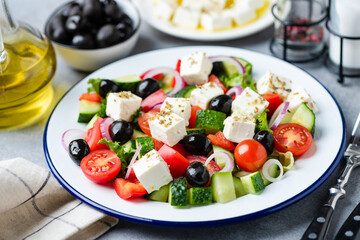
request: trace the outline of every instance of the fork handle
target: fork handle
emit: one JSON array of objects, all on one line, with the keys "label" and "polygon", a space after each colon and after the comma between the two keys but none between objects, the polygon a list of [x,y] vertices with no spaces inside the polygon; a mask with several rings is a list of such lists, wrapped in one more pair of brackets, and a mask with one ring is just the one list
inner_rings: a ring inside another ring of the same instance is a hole
[{"label": "fork handle", "polygon": [[320,240],[324,239],[333,213],[334,211],[333,207],[332,207],[328,205],[323,205],[318,213],[313,219],[313,220],[305,232],[301,239],[304,240],[312,240],[317,239],[315,240]]},{"label": "fork handle", "polygon": [[336,236],[335,240],[349,240],[356,239],[356,237],[360,227],[360,202],[354,209],[342,226]]}]

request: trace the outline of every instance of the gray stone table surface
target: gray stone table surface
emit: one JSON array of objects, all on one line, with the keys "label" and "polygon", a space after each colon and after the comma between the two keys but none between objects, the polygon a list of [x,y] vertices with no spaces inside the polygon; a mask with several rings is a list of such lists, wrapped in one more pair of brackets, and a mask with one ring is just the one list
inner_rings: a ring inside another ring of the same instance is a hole
[{"label": "gray stone table surface", "polygon": [[[333,174],[320,187],[303,199],[288,207],[273,214],[249,221],[227,226],[195,229],[182,229],[158,227],[136,224],[128,221],[120,220],[119,224],[99,238],[101,239],[183,239],[187,238],[198,239],[299,239],[309,224],[316,211],[328,197],[328,188],[336,183],[336,179],[345,163],[341,162]],[[198,42],[178,39],[159,32],[143,22],[140,37],[136,47],[132,52],[131,55],[150,50],[179,46],[198,45],[222,45],[248,49],[269,54],[269,41],[273,34],[273,28],[271,27],[261,32],[245,38],[230,41],[216,42]],[[24,129],[13,131],[0,131],[0,160],[18,157],[23,157],[47,169],[42,144],[42,138],[45,124],[49,113],[47,113],[42,120],[34,125]],[[348,137],[360,108],[360,78],[346,79],[345,84],[341,85],[336,81],[337,77],[326,69],[323,64],[323,59],[314,62],[299,65],[318,79],[325,85],[337,100],[343,112],[346,122]],[[8,2],[13,16],[17,19],[26,22],[39,29],[43,30],[45,22],[50,13],[58,6],[62,4],[63,0],[12,0]],[[360,199],[360,182],[357,177],[360,173],[360,169],[355,169],[346,189],[347,193],[345,198],[339,201],[337,210],[334,214],[327,239],[333,239],[341,225]],[[70,68],[58,57],[57,71],[53,83],[55,94],[54,105],[71,86],[87,75],[87,74],[74,71]]]}]

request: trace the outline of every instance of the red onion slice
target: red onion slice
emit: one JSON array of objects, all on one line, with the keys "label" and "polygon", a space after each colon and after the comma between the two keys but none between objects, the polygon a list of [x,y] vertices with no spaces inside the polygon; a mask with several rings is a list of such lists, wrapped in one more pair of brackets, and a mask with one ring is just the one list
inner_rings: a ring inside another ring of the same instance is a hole
[{"label": "red onion slice", "polygon": [[139,145],[130,162],[128,168],[124,179],[127,180],[131,172],[133,164],[134,164],[135,160],[139,154],[142,147],[142,146],[140,143]]},{"label": "red onion slice", "polygon": [[243,91],[243,88],[240,86],[235,86],[231,88],[226,92],[226,95],[229,95],[231,97],[235,96],[236,97],[240,95]]},{"label": "red onion slice", "polygon": [[[285,102],[281,111],[274,121],[271,125],[270,129],[273,130],[277,127],[282,120],[287,111],[287,110],[289,106],[289,102]],[[278,106],[280,107],[283,105]]]},{"label": "red onion slice", "polygon": [[85,131],[77,129],[70,129],[66,131],[62,134],[61,142],[63,147],[66,151],[68,151],[69,145],[71,141],[78,139],[83,139],[84,137]]},{"label": "red onion slice", "polygon": [[181,76],[179,72],[178,72],[174,69],[167,67],[159,67],[151,69],[144,75],[144,79],[149,78],[150,78],[161,73],[169,73],[173,75],[175,79],[175,85],[173,89],[167,94],[167,96],[172,97],[176,94],[175,93],[185,87],[185,81]]},{"label": "red onion slice", "polygon": [[230,56],[213,56],[208,58],[213,62],[228,62],[234,65],[240,74],[245,74],[246,72],[246,71],[245,67],[241,64],[242,63],[235,58]]},{"label": "red onion slice", "polygon": [[111,124],[114,122],[114,119],[110,118],[104,118],[101,123],[100,126],[101,133],[103,138],[105,138],[109,141],[111,140],[110,131],[109,129]]},{"label": "red onion slice", "polygon": [[[268,159],[264,164],[262,168],[262,173],[265,179],[266,178],[268,181],[273,182],[279,181],[282,178],[283,174],[283,167],[281,163],[276,159]],[[270,176],[269,173],[269,168],[273,165],[277,165],[279,167],[280,171],[279,175],[275,178]]]},{"label": "red onion slice", "polygon": [[154,109],[160,109],[163,103],[164,102],[162,102],[155,104],[151,109],[151,110]]},{"label": "red onion slice", "polygon": [[210,161],[216,157],[222,157],[224,158],[226,162],[224,167],[223,168],[220,172],[232,172],[234,168],[234,161],[230,154],[226,152],[222,151],[221,151],[213,153],[209,156],[204,165],[207,166],[207,163],[208,165]]}]

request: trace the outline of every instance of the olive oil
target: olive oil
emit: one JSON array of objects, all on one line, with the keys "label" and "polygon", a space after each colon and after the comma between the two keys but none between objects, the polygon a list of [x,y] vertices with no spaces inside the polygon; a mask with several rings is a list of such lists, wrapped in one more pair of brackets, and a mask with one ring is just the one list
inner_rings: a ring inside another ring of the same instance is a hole
[{"label": "olive oil", "polygon": [[6,60],[1,64],[0,71],[0,129],[27,125],[33,122],[41,116],[52,102],[53,94],[51,83],[56,67],[56,59],[54,50],[49,40],[39,35],[33,35],[25,29],[19,29],[14,38],[9,39],[5,39],[4,45],[6,53]]}]

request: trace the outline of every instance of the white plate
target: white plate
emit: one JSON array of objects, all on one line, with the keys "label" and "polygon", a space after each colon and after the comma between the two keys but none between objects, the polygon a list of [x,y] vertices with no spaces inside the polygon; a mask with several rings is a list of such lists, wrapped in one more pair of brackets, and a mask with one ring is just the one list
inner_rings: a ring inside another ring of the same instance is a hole
[{"label": "white plate", "polygon": [[245,37],[260,31],[268,27],[273,23],[274,19],[271,13],[271,6],[270,2],[267,10],[260,18],[253,22],[245,26],[222,31],[210,32],[203,31],[197,30],[189,30],[177,27],[169,22],[162,21],[152,14],[152,0],[133,0],[139,9],[143,20],[144,20],[153,27],[160,31],[176,37],[192,40],[201,41],[219,41],[235,39]]},{"label": "white plate", "polygon": [[[161,225],[186,226],[216,225],[248,220],[268,214],[290,205],[306,196],[322,184],[330,175],[339,163],[345,147],[345,126],[342,113],[334,98],[317,80],[307,73],[295,66],[276,58],[247,50],[227,47],[203,46],[192,46],[158,50],[144,53],[121,60],[104,67],[85,78],[68,91],[55,108],[49,119],[44,132],[44,151],[49,166],[54,175],[63,186],[76,197],[88,204],[102,211],[115,216],[137,222]],[[271,184],[259,195],[247,195],[225,204],[213,204],[205,206],[182,209],[175,208],[166,203],[148,201],[141,199],[133,201],[127,201],[120,199],[112,188],[96,184],[88,180],[83,174],[78,166],[73,163],[68,154],[61,146],[61,136],[64,131],[71,128],[84,129],[85,125],[77,122],[79,104],[78,99],[81,94],[86,92],[88,78],[112,78],[132,74],[140,74],[151,68],[159,66],[175,66],[179,57],[196,51],[205,51],[208,56],[221,55],[230,55],[245,58],[253,64],[253,75],[256,80],[268,70],[293,80],[294,85],[303,85],[312,96],[321,111],[316,116],[316,132],[314,142],[310,150],[295,162],[294,170],[287,172],[281,181]]]}]

